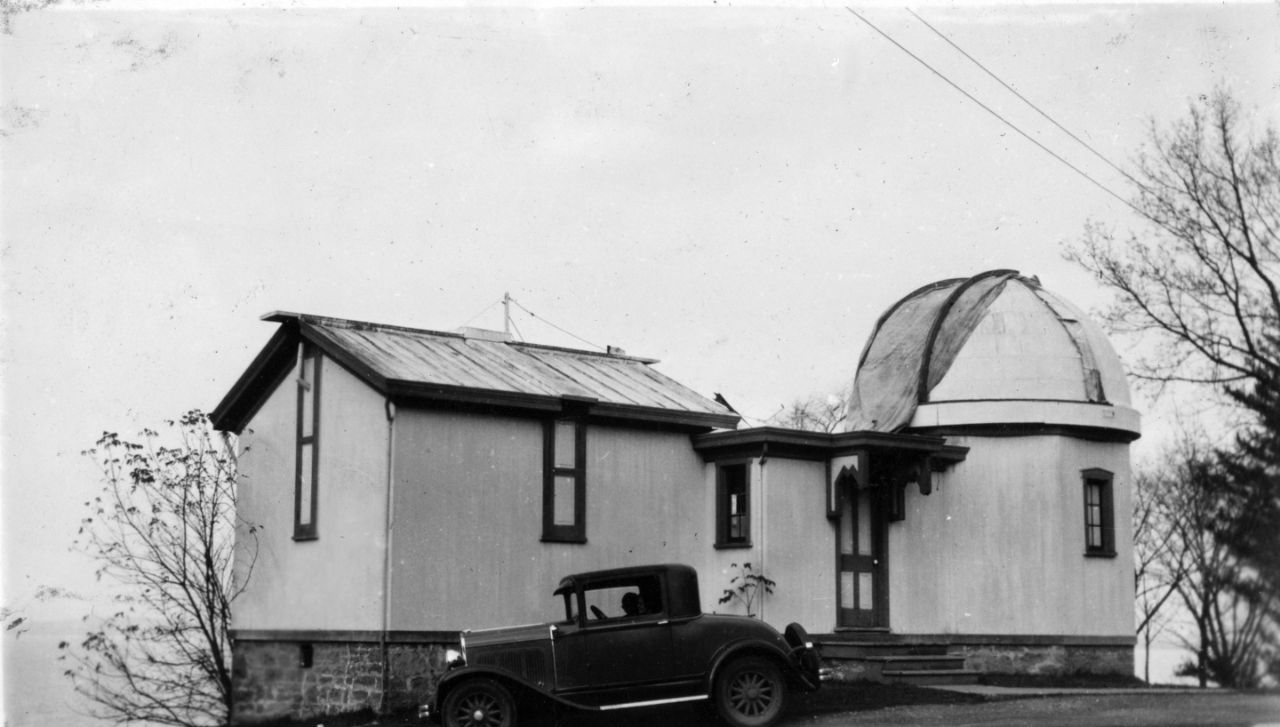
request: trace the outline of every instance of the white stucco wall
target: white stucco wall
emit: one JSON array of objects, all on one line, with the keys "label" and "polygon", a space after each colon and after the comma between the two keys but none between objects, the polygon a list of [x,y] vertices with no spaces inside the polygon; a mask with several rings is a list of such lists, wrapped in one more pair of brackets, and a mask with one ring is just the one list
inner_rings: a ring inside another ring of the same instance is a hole
[{"label": "white stucco wall", "polygon": [[[795,460],[775,457],[767,458],[762,465],[759,457],[747,459],[750,479],[751,547],[716,549],[707,544],[699,571],[704,611],[744,615],[746,609],[736,601],[720,605],[719,598],[743,563],[751,563],[753,570],[777,582],[774,594],[766,596],[762,607],[755,613],[780,630],[791,622],[798,622],[811,631],[830,631],[835,626],[834,553],[835,526],[826,519],[825,462]],[[703,526],[715,537],[716,463],[707,463],[704,483],[706,516]]]},{"label": "white stucco wall", "polygon": [[703,492],[704,467],[684,434],[590,426],[587,431],[587,544],[541,543],[543,470],[542,427],[540,420],[401,409],[396,424],[394,559],[391,623],[392,630],[452,630],[537,622],[561,615],[550,594],[561,577],[578,571],[662,562],[684,562],[699,568],[696,555],[711,548],[714,538]]},{"label": "white stucco wall", "polygon": [[[299,543],[293,540],[296,423],[297,409],[296,371],[290,373],[256,413],[240,437],[243,454],[240,459],[241,483],[237,508],[242,519],[257,526],[257,559],[247,589],[233,605],[233,626],[237,629],[319,629],[368,630],[381,628],[381,578],[386,477],[386,426],[382,398],[334,361],[324,357],[321,371],[317,519],[318,539]],[[238,539],[238,570],[243,571],[252,539],[242,526]]]},{"label": "white stucco wall", "polygon": [[763,548],[766,572],[778,585],[765,604],[764,619],[780,629],[790,622],[798,622],[811,632],[830,632],[836,624],[835,561],[836,526],[826,518],[826,463],[770,458],[765,466],[761,483]]},{"label": "white stucco wall", "polygon": [[[971,447],[967,459],[935,477],[934,493],[923,497],[915,487],[907,487],[907,520],[889,525],[890,628],[897,633],[1013,634],[1131,636],[1133,627],[1132,532],[1129,516],[1131,479],[1127,444],[1094,442],[1060,436],[994,437],[950,436],[948,443]],[[1097,467],[1114,472],[1115,558],[1085,557],[1082,470]]]}]

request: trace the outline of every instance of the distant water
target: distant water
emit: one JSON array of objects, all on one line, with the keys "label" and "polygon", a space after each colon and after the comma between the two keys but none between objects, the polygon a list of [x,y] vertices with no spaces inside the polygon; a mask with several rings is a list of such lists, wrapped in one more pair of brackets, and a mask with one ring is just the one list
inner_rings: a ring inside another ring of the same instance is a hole
[{"label": "distant water", "polygon": [[77,622],[62,623],[32,624],[29,630],[16,637],[11,632],[2,636],[4,668],[3,701],[5,727],[102,727],[110,723],[88,716],[89,704],[73,690],[70,680],[63,675],[66,665],[58,660],[60,641],[74,641],[83,637],[83,626]]},{"label": "distant water", "polygon": [[[1195,686],[1199,683],[1195,677],[1180,677],[1174,675],[1179,665],[1191,658],[1191,653],[1179,647],[1170,646],[1157,643],[1151,648],[1150,676],[1151,684],[1190,686]],[[1144,664],[1144,651],[1140,643],[1135,650],[1135,673],[1139,678],[1143,678]]]}]

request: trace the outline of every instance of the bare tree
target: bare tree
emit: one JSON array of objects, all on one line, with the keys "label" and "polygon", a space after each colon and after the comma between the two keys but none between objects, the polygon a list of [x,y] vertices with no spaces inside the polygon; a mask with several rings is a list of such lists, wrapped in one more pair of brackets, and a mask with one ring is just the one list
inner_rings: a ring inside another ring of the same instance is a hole
[{"label": "bare tree", "polygon": [[1168,466],[1168,460],[1163,460],[1161,465],[1138,473],[1135,478],[1133,508],[1135,575],[1135,599],[1138,621],[1135,631],[1144,644],[1144,680],[1150,683],[1150,656],[1152,646],[1171,621],[1170,610],[1166,606],[1175,595],[1185,573],[1185,566],[1181,559],[1172,556],[1175,530],[1170,526],[1176,514],[1171,511],[1169,493],[1175,490],[1177,473]]},{"label": "bare tree", "polygon": [[1258,597],[1256,585],[1242,568],[1230,545],[1219,538],[1213,526],[1218,514],[1218,495],[1222,490],[1224,473],[1217,455],[1197,440],[1184,436],[1170,453],[1169,465],[1171,476],[1162,484],[1165,516],[1160,521],[1170,540],[1158,562],[1162,571],[1181,574],[1174,587],[1193,626],[1191,634],[1179,633],[1181,643],[1195,654],[1194,659],[1180,666],[1179,675],[1195,676],[1203,688],[1211,681],[1226,687],[1258,687],[1277,651],[1273,606]]},{"label": "bare tree", "polygon": [[787,428],[828,433],[836,432],[844,422],[847,410],[847,403],[845,399],[835,394],[814,394],[806,398],[796,400],[772,417],[770,423]]},{"label": "bare tree", "polygon": [[[113,614],[95,623],[80,645],[61,644],[74,687],[92,701],[97,717],[120,723],[138,721],[170,725],[224,724],[230,714],[231,696],[230,608],[251,572],[256,543],[242,543],[250,557],[244,570],[233,575],[232,553],[235,534],[236,459],[232,441],[215,433],[203,412],[193,411],[168,424],[178,444],[164,447],[156,431],[144,431],[139,442],[124,440],[114,433],[104,433],[95,448],[87,451],[101,468],[104,485],[100,494],[85,504],[90,513],[82,521],[78,545],[99,562],[98,576],[121,586]],[[241,531],[253,539],[256,528],[244,527]]]},{"label": "bare tree", "polygon": [[1186,383],[1211,385],[1219,401],[1232,402],[1257,422],[1253,433],[1237,438],[1235,446],[1215,453],[1194,451],[1179,459],[1181,472],[1168,502],[1173,548],[1186,570],[1176,589],[1197,627],[1196,662],[1188,669],[1201,679],[1245,685],[1257,680],[1260,663],[1273,660],[1280,613],[1280,569],[1266,566],[1277,560],[1274,516],[1280,511],[1274,410],[1280,373],[1280,239],[1280,141],[1273,123],[1256,130],[1230,93],[1220,89],[1193,102],[1186,118],[1164,128],[1152,121],[1148,143],[1135,160],[1132,203],[1146,223],[1140,231],[1120,234],[1094,222],[1086,226],[1084,238],[1067,253],[1118,295],[1105,320],[1113,332],[1130,333],[1149,346],[1133,362],[1134,376],[1157,384]]},{"label": "bare tree", "polygon": [[1259,371],[1280,371],[1280,353],[1265,346],[1266,333],[1274,333],[1280,320],[1280,157],[1275,127],[1251,135],[1237,102],[1225,89],[1193,102],[1187,117],[1164,130],[1152,121],[1149,142],[1136,161],[1133,204],[1148,224],[1139,232],[1117,233],[1096,222],[1088,224],[1082,241],[1066,253],[1119,295],[1106,320],[1112,329],[1148,337],[1157,348],[1136,362],[1136,376],[1158,382],[1180,381],[1218,384],[1254,380]]}]

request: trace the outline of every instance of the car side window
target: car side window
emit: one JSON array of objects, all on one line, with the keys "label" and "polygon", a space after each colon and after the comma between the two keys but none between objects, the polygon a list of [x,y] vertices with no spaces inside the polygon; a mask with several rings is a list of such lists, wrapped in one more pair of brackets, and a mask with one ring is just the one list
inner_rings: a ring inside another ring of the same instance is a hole
[{"label": "car side window", "polygon": [[584,591],[584,600],[587,611],[586,618],[588,624],[606,621],[645,619],[664,615],[665,608],[662,602],[659,580],[656,576],[642,576],[621,581],[617,581],[588,585]]},{"label": "car side window", "polygon": [[561,623],[576,623],[578,619],[577,608],[577,593],[572,590],[568,590],[561,593],[564,603],[564,621]]}]

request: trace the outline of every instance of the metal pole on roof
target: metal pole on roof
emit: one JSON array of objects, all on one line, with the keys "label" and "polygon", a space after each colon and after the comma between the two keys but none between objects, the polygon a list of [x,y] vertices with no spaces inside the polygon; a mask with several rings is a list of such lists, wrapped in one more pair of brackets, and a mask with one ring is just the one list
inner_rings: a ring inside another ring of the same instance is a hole
[{"label": "metal pole on roof", "polygon": [[510,306],[511,298],[508,292],[504,292],[503,302],[504,312],[504,333],[509,336],[511,332],[511,327]]}]

